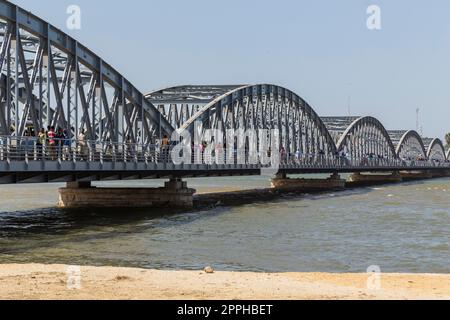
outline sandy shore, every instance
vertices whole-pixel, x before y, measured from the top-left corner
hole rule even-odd
[[[284,299],[290,300],[335,299],[450,299],[450,275],[404,274],[381,274],[381,290],[367,290],[368,274],[283,273],[279,274],[219,272],[213,274],[197,271],[163,271],[123,268],[101,267],[85,267],[70,269],[63,265],[33,265],[0,265],[0,299],[99,299],[103,300],[120,299],[185,300],[236,299],[240,300],[271,299],[275,300]]]

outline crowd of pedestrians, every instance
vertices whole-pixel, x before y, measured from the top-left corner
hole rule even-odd
[[[53,126],[48,126],[47,129],[43,128],[37,133],[32,129],[27,129],[24,134],[25,138],[21,142],[22,147],[28,152],[30,152],[35,148],[36,159],[48,159],[53,161],[60,159],[64,161],[69,160],[72,146],[72,140],[68,130],[63,129],[59,127],[57,129]]]
[[[28,128],[24,133],[24,138],[19,139],[22,154],[34,155],[35,160],[68,161],[74,160],[81,161],[88,161],[90,156],[96,156],[95,150],[89,142],[85,129],[80,129],[79,134],[75,140],[72,133],[75,129],[68,130],[60,127],[48,126],[47,129],[43,128],[38,132]],[[279,149],[278,160],[280,164],[305,165],[323,165],[332,163],[349,164],[353,161],[358,161],[358,165],[367,166],[377,163],[382,163],[389,160],[389,156],[375,153],[368,153],[358,158],[350,158],[346,151],[337,152],[334,156],[329,157],[324,150],[320,149],[314,152],[303,152],[299,149],[294,152],[289,151],[283,146]],[[141,150],[129,134],[121,146],[112,144],[103,147],[103,159],[117,159],[122,157],[127,161],[133,161],[143,156],[159,163],[167,163],[171,161],[171,152],[175,144],[167,135],[156,141],[156,143],[145,150]],[[227,149],[227,145],[212,141],[208,143],[204,141],[198,144],[192,143],[191,147],[193,164],[228,163],[231,157],[236,161],[253,159],[247,149],[238,154],[239,150],[235,147],[231,150]],[[426,158],[421,155],[416,157],[404,156],[399,160],[408,165],[413,165],[429,162]],[[267,152],[267,158],[272,159],[273,151],[269,148]],[[440,165],[441,161],[437,159],[430,159],[436,165]],[[449,162],[444,160],[441,162]]]

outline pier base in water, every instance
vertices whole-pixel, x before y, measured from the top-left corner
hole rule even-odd
[[[345,185],[346,181],[340,178],[339,174],[333,174],[330,178],[326,179],[292,179],[288,178],[284,175],[280,175],[272,180],[272,186],[275,190],[284,191],[289,191],[303,193],[328,191],[341,190],[345,189]]]
[[[377,185],[387,184],[394,183],[399,183],[403,181],[401,174],[398,172],[394,172],[389,174],[368,174],[356,173],[350,176],[346,184],[347,187],[357,187]]]
[[[429,179],[433,178],[433,174],[429,171],[401,171],[400,174],[404,182],[405,181],[411,181],[420,180]]]
[[[434,178],[449,177],[450,175],[450,171],[446,170],[436,170],[431,172],[432,178]]]
[[[141,208],[153,207],[178,208],[188,209],[193,207],[193,196],[197,191],[187,187],[187,183],[177,179],[173,179],[165,184],[165,187],[159,188],[100,188],[92,187],[90,183],[82,182],[68,183],[66,188],[59,189],[59,202],[58,206],[61,208]]]

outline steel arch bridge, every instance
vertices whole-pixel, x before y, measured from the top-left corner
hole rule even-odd
[[[435,139],[426,143],[416,131],[402,131],[402,138],[396,138],[374,117],[333,117],[321,118],[311,106],[297,94],[286,88],[270,84],[246,85],[189,85],[167,88],[143,94],[126,78],[87,47],[47,22],[7,1],[0,1],[0,183],[63,181],[161,177],[166,176],[198,176],[260,173],[262,165],[251,163],[242,164],[228,163],[221,165],[203,163],[176,165],[162,152],[161,145],[164,136],[171,137],[173,133],[202,133],[206,130],[276,130],[280,133],[277,139],[286,156],[278,170],[293,172],[311,172],[411,170],[426,170],[448,168],[450,152],[446,152],[441,140]],[[41,143],[37,136],[38,131],[51,127],[59,128],[67,132],[58,149]],[[84,133],[84,141],[78,138]]]
[[[0,131],[1,135],[23,136],[28,126],[39,128],[50,126],[58,126],[71,129],[72,135],[77,136],[79,128],[85,129],[90,140],[97,141],[108,140],[121,141],[128,137],[134,142],[147,142],[157,131],[163,134],[172,132],[173,128],[164,118],[160,119],[158,111],[126,78],[86,47],[48,23],[26,11],[6,1],[0,1],[0,32],[2,43],[0,51],[1,93],[2,106],[0,116]]]

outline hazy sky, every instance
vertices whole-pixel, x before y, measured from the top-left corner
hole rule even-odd
[[[450,131],[450,0],[372,0],[281,0],[277,1],[255,0],[157,0],[108,1],[104,0],[14,0],[13,2],[45,19],[68,33],[102,57],[144,92],[170,85],[189,84],[240,84],[271,83],[287,87],[306,99],[320,115],[347,115],[349,98],[351,94],[351,114],[356,115],[370,115],[379,118],[388,129],[416,129],[416,108],[422,108],[421,121],[425,135],[443,137],[444,133]],[[66,29],[66,8],[72,4],[79,5],[82,11],[82,29],[74,31]],[[370,31],[366,26],[368,6],[373,4],[381,7],[382,31]]]

